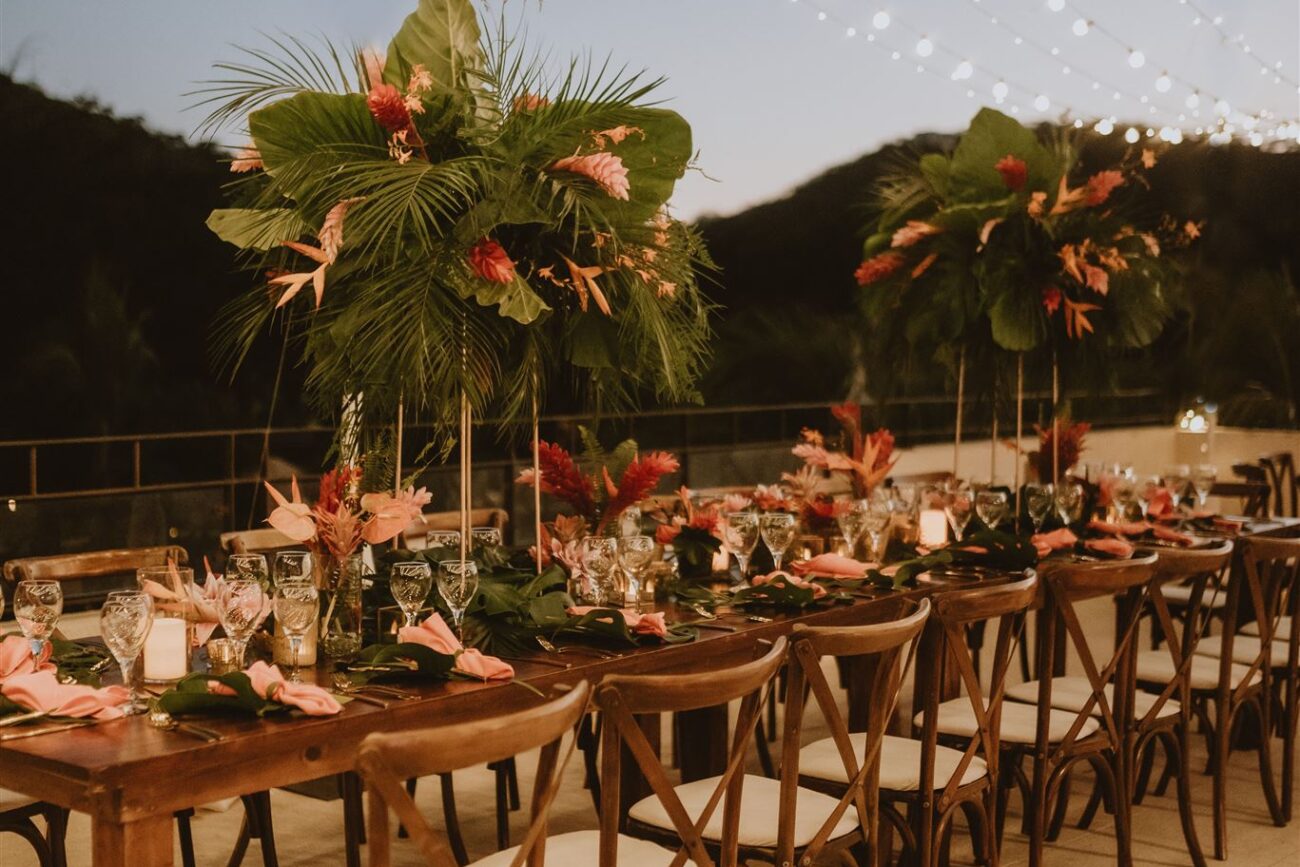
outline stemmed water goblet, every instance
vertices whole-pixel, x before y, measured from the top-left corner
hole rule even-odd
[[[227,558],[223,572],[224,579],[228,582],[234,580],[248,580],[257,582],[260,586],[265,587],[268,583],[268,569],[266,559],[262,554],[232,554]]]
[[[760,518],[760,536],[771,554],[775,569],[780,570],[785,553],[793,542],[796,534],[796,520],[794,515],[786,512],[774,512],[763,514]]]
[[[1165,489],[1170,493],[1172,507],[1177,510],[1187,491],[1188,484],[1192,474],[1188,465],[1182,464],[1166,468],[1162,474],[1162,481]]]
[[[583,568],[587,581],[586,593],[594,605],[601,606],[608,605],[613,572],[618,562],[617,540],[611,537],[589,536],[582,540],[580,551]]]
[[[311,553],[304,551],[280,551],[275,554],[272,561],[271,572],[272,582],[276,585],[283,581],[313,580],[313,565]]]
[[[424,605],[432,587],[433,579],[432,568],[428,562],[420,561],[409,561],[394,564],[390,571],[389,581],[391,594],[404,614],[404,625],[408,627],[416,626],[419,612]]]
[[[63,606],[63,592],[59,582],[51,580],[23,580],[16,585],[13,602],[14,614],[22,632],[30,644],[33,656],[39,658],[61,615]]]
[[[1125,468],[1114,475],[1113,491],[1112,495],[1114,503],[1120,513],[1120,520],[1127,520],[1131,517],[1137,498],[1136,479],[1132,472],[1131,468]]]
[[[1217,467],[1209,464],[1197,465],[1192,478],[1192,482],[1200,508],[1204,509],[1217,479]]]
[[[863,513],[863,526],[869,538],[870,549],[868,557],[882,560],[884,553],[881,548],[885,533],[892,521],[891,498],[883,490],[876,490],[870,497],[860,503]]]
[[[842,507],[836,516],[837,524],[849,549],[848,556],[854,556],[858,542],[865,529],[865,514],[859,503],[851,502]]]
[[[278,580],[275,588],[274,607],[276,620],[289,642],[291,659],[291,670],[289,679],[296,682],[300,680],[300,652],[304,637],[316,622],[319,611],[318,604],[318,591],[311,578],[286,578]]]
[[[988,529],[993,530],[1004,520],[1009,510],[1008,496],[1005,491],[986,489],[976,493],[975,502],[976,513],[980,520]]]
[[[1137,492],[1139,505],[1143,519],[1147,517],[1152,501],[1163,488],[1160,477],[1153,475],[1143,476],[1137,485]]]
[[[1053,484],[1028,484],[1025,488],[1027,510],[1036,534],[1041,531],[1043,523],[1054,507],[1055,493]]]
[[[100,616],[100,632],[106,646],[120,667],[123,682],[129,691],[130,699],[123,712],[129,715],[142,713],[148,706],[140,699],[136,674],[136,663],[152,625],[153,615],[153,600],[145,593],[137,591],[126,591],[110,595],[101,607]]]
[[[641,589],[643,585],[643,573],[652,561],[655,553],[655,542],[652,537],[644,535],[632,535],[619,538],[617,544],[620,567],[628,579],[624,594],[624,600],[631,603],[638,611],[641,606]]]
[[[1081,521],[1084,502],[1084,491],[1081,485],[1074,483],[1063,483],[1055,486],[1055,509],[1065,525],[1075,524]]]
[[[430,530],[425,537],[427,549],[443,548],[451,550],[459,550],[461,543],[461,535],[459,531],[453,530]]]
[[[479,586],[479,578],[477,564],[472,560],[451,559],[440,562],[437,578],[437,585],[439,593],[450,609],[458,638],[463,641],[463,617]]]
[[[496,527],[475,527],[471,529],[471,540],[475,548],[489,548],[500,547],[502,544],[502,534],[500,529]]]
[[[974,499],[969,488],[963,487],[955,487],[945,492],[944,500],[944,511],[950,525],[953,530],[956,541],[960,542],[964,536],[964,532],[974,512]]]
[[[235,663],[238,668],[243,669],[247,645],[252,635],[262,624],[272,607],[261,582],[252,578],[227,578],[224,582],[218,605],[218,616],[226,635],[235,645]]]
[[[746,578],[750,559],[760,537],[760,529],[759,516],[753,512],[728,512],[725,517],[726,544],[736,558],[739,569],[739,574],[742,581]]]

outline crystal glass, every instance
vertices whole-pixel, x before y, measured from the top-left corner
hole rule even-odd
[[[1041,531],[1043,522],[1053,509],[1055,496],[1053,484],[1027,484],[1025,488],[1027,509],[1030,518],[1033,524],[1035,532]]]
[[[1073,483],[1063,483],[1056,486],[1054,499],[1056,511],[1066,525],[1075,524],[1081,520],[1084,502],[1084,490],[1081,485]]]
[[[617,518],[618,536],[623,537],[641,535],[641,530],[643,515],[639,506],[633,505],[623,510]]]
[[[192,568],[173,565],[140,567],[135,574],[139,588],[153,596],[153,621],[142,651],[144,682],[153,684],[174,683],[189,673],[194,635],[194,623],[197,618],[194,602]]]
[[[153,600],[146,594],[135,590],[107,598],[100,611],[100,625],[101,637],[121,669],[122,678],[130,693],[129,703],[123,710],[127,715],[140,713],[147,709],[145,702],[140,699],[136,671],[136,663],[152,625],[153,617]]]
[[[426,537],[426,546],[431,549],[436,548],[459,549],[461,542],[461,535],[459,531],[453,530],[430,530]]]
[[[1009,509],[1009,502],[1006,492],[998,490],[987,489],[977,492],[975,499],[975,510],[980,520],[990,529],[995,529],[1007,516]]]
[[[1170,494],[1172,504],[1176,510],[1186,493],[1188,484],[1191,477],[1191,469],[1186,463],[1165,468],[1162,474],[1162,481],[1165,488]]]
[[[247,578],[228,578],[224,584],[218,604],[218,615],[227,637],[236,643],[238,666],[243,668],[248,641],[269,614],[272,607],[260,581]]]
[[[39,657],[46,643],[53,632],[62,612],[63,602],[63,592],[59,582],[50,580],[23,580],[16,585],[13,602],[14,614],[23,634],[29,642],[34,656]]]
[[[854,556],[857,544],[865,529],[865,514],[859,503],[855,502],[850,504],[836,516],[836,521],[849,550],[848,556]]]
[[[1153,475],[1141,477],[1137,484],[1137,492],[1140,510],[1143,517],[1147,517],[1151,501],[1162,488],[1161,477]]]
[[[773,512],[762,515],[760,519],[760,533],[762,540],[771,554],[775,570],[780,570],[785,553],[793,542],[797,532],[797,522],[794,515],[786,512]]]
[[[644,583],[643,574],[655,557],[655,542],[652,537],[644,535],[628,535],[617,540],[620,567],[628,579],[624,594],[625,600],[631,602],[639,611],[641,604],[641,589]]]
[[[264,587],[268,584],[268,569],[266,559],[262,554],[232,554],[227,559],[224,569],[224,577],[227,581],[236,580],[254,580]]]
[[[589,536],[582,540],[580,551],[583,569],[587,582],[586,591],[592,605],[603,606],[609,603],[610,592],[614,570],[618,562],[617,540],[611,537]]]
[[[318,584],[322,592],[321,605],[324,611],[320,621],[319,648],[330,659],[338,661],[353,659],[362,647],[364,609],[362,595],[362,585],[365,566],[361,553],[354,553],[340,560],[333,557],[324,558]]]
[[[271,570],[272,581],[277,585],[283,580],[303,580],[312,579],[314,566],[311,554],[306,551],[282,551],[274,554]]]
[[[725,534],[727,546],[735,557],[739,568],[740,579],[744,580],[747,574],[750,559],[760,537],[760,526],[758,514],[753,512],[728,512],[725,517]]]
[[[963,538],[965,529],[974,513],[974,496],[968,488],[956,487],[946,491],[944,499],[944,511],[949,523],[953,530],[956,541],[960,542]]]
[[[292,661],[289,680],[300,681],[299,656],[304,637],[316,623],[319,611],[318,592],[313,579],[284,579],[277,581],[274,599],[274,609],[277,622],[289,641]]]
[[[390,571],[389,581],[391,594],[403,612],[406,626],[411,627],[416,626],[419,612],[424,605],[432,587],[433,577],[432,568],[429,563],[422,561],[408,561],[394,564]]]
[[[498,547],[502,545],[502,534],[500,529],[495,527],[475,527],[471,529],[471,536],[473,547]]]
[[[1136,479],[1129,467],[1119,472],[1114,474],[1113,501],[1119,512],[1122,519],[1126,520],[1131,516],[1137,501],[1137,492]]]
[[[885,537],[885,532],[892,522],[891,500],[883,491],[877,490],[867,499],[860,502],[863,513],[863,524],[870,541],[870,548],[869,557],[876,559],[883,558],[882,543]]]
[[[479,583],[477,564],[471,560],[452,559],[439,562],[437,585],[439,593],[451,611],[457,635],[463,640],[462,622],[464,614],[477,591]]]
[[[912,484],[900,484],[888,489],[891,501],[891,507],[895,514],[906,514],[912,512],[917,504],[917,487]]]
[[[1204,464],[1196,467],[1192,477],[1192,483],[1198,500],[1198,504],[1201,508],[1205,507],[1209,496],[1217,478],[1217,467],[1212,465]]]

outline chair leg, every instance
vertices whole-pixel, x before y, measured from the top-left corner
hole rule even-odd
[[[459,825],[454,790],[452,773],[439,775],[445,825],[449,843],[458,865],[465,865],[469,861],[463,835]]]
[[[245,814],[233,848],[227,862],[227,867],[240,867],[252,837],[254,819],[248,804],[247,795],[240,799],[244,802]]]
[[[497,847],[499,851],[510,847],[510,837],[508,809],[508,788],[503,767],[498,764],[494,770],[495,784],[495,803],[496,815]]]
[[[257,819],[257,829],[264,867],[278,867],[278,859],[275,844],[269,791],[263,791],[254,794],[251,798],[255,804]],[[359,864],[348,867],[361,867]]]
[[[1048,842],[1054,842],[1058,839],[1063,826],[1072,790],[1072,770],[1067,770],[1061,779],[1057,789],[1057,795],[1051,817],[1047,827],[1045,839]]]
[[[521,808],[521,800],[518,779],[518,773],[515,758],[511,757],[505,761],[507,777],[509,801],[509,806],[511,811],[519,811]]]
[[[194,814],[194,809],[191,808],[179,811],[174,814],[177,828],[182,863],[182,867],[196,867],[195,852],[194,854],[191,820]]]
[[[45,813],[47,826],[45,837],[54,867],[66,867],[67,863],[66,850],[66,841],[67,825],[70,814],[69,810],[51,804]],[[194,867],[190,864],[183,867]]]
[[[1259,725],[1258,762],[1261,781],[1270,815],[1275,826],[1282,827],[1286,825],[1286,821],[1279,798],[1273,771],[1271,743],[1272,733],[1270,723],[1270,715],[1271,695],[1262,694],[1254,705]]]
[[[590,792],[598,814],[601,803],[601,794],[600,777],[597,763],[600,738],[600,717],[595,714],[586,714],[578,725],[578,747],[583,752],[584,768],[584,785]],[[673,742],[673,750],[675,759],[678,754],[677,746],[680,740],[674,735]],[[674,714],[674,724],[678,717]]]
[[[360,847],[365,841],[365,821],[363,801],[363,787],[359,776],[351,771],[341,775],[340,786],[343,804],[345,859],[346,867],[361,867]]]
[[[405,786],[407,792],[410,797],[414,799],[417,787],[418,778],[411,778],[406,781]],[[409,834],[403,824],[399,822],[398,826],[397,835],[398,839],[403,839],[408,838]]]
[[[1300,709],[1297,705],[1298,700],[1296,679],[1293,675],[1287,681],[1285,688],[1286,697],[1285,706],[1279,717],[1282,728],[1283,751],[1282,756],[1282,811],[1285,821],[1289,823],[1293,816],[1293,808],[1296,740]],[[1293,588],[1293,592],[1300,592],[1300,589]]]
[[[1153,737],[1145,745],[1141,753],[1139,769],[1132,797],[1134,805],[1141,805],[1149,785],[1151,774],[1154,766],[1156,741]],[[1170,757],[1166,756],[1166,768]]]
[[[1217,860],[1226,860],[1227,831],[1226,824],[1226,802],[1227,798],[1226,785],[1226,767],[1231,738],[1231,720],[1219,718],[1213,730],[1213,748],[1211,752],[1213,804],[1214,855]]]
[[[28,816],[0,816],[0,832],[7,832],[12,833],[26,840],[34,851],[41,867],[57,867],[50,850],[49,842]]]
[[[1195,826],[1190,785],[1190,764],[1188,754],[1188,734],[1185,726],[1180,726],[1178,734],[1167,734],[1164,739],[1164,748],[1171,765],[1176,764],[1178,770],[1176,774],[1180,819],[1187,848],[1194,867],[1206,867],[1206,861]]]
[[[1098,809],[1101,805],[1103,800],[1103,787],[1101,781],[1094,777],[1093,787],[1076,827],[1082,830],[1088,829],[1095,818]]]

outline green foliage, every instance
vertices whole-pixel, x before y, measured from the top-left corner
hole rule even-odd
[[[369,645],[359,652],[357,662],[348,668],[347,676],[355,685],[380,680],[415,680],[423,682],[448,679],[454,666],[456,656],[440,653],[422,644],[399,642],[390,644]]]
[[[420,0],[417,10],[407,17],[389,45],[383,75],[385,82],[403,90],[415,64],[423,64],[432,76],[435,87],[455,93],[463,93],[470,80],[470,74],[482,64],[479,46],[480,33],[476,15],[470,3],[459,0]]]
[[[786,609],[802,609],[814,604],[816,597],[812,587],[795,585],[783,574],[778,574],[775,578],[762,584],[740,588],[732,595],[732,604],[736,606],[768,606]]]
[[[221,675],[211,675],[204,673],[193,673],[183,678],[171,689],[157,699],[159,706],[173,716],[216,713],[251,714],[258,717],[290,711],[290,706],[269,700],[255,691],[248,675],[242,672],[233,672]],[[234,691],[234,695],[212,693],[210,683],[217,683]]]

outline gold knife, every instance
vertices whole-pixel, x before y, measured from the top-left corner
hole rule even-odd
[[[95,724],[96,720],[77,720],[54,726],[0,734],[0,741],[5,741],[26,738],[44,734],[64,731],[76,728],[80,728]]]

